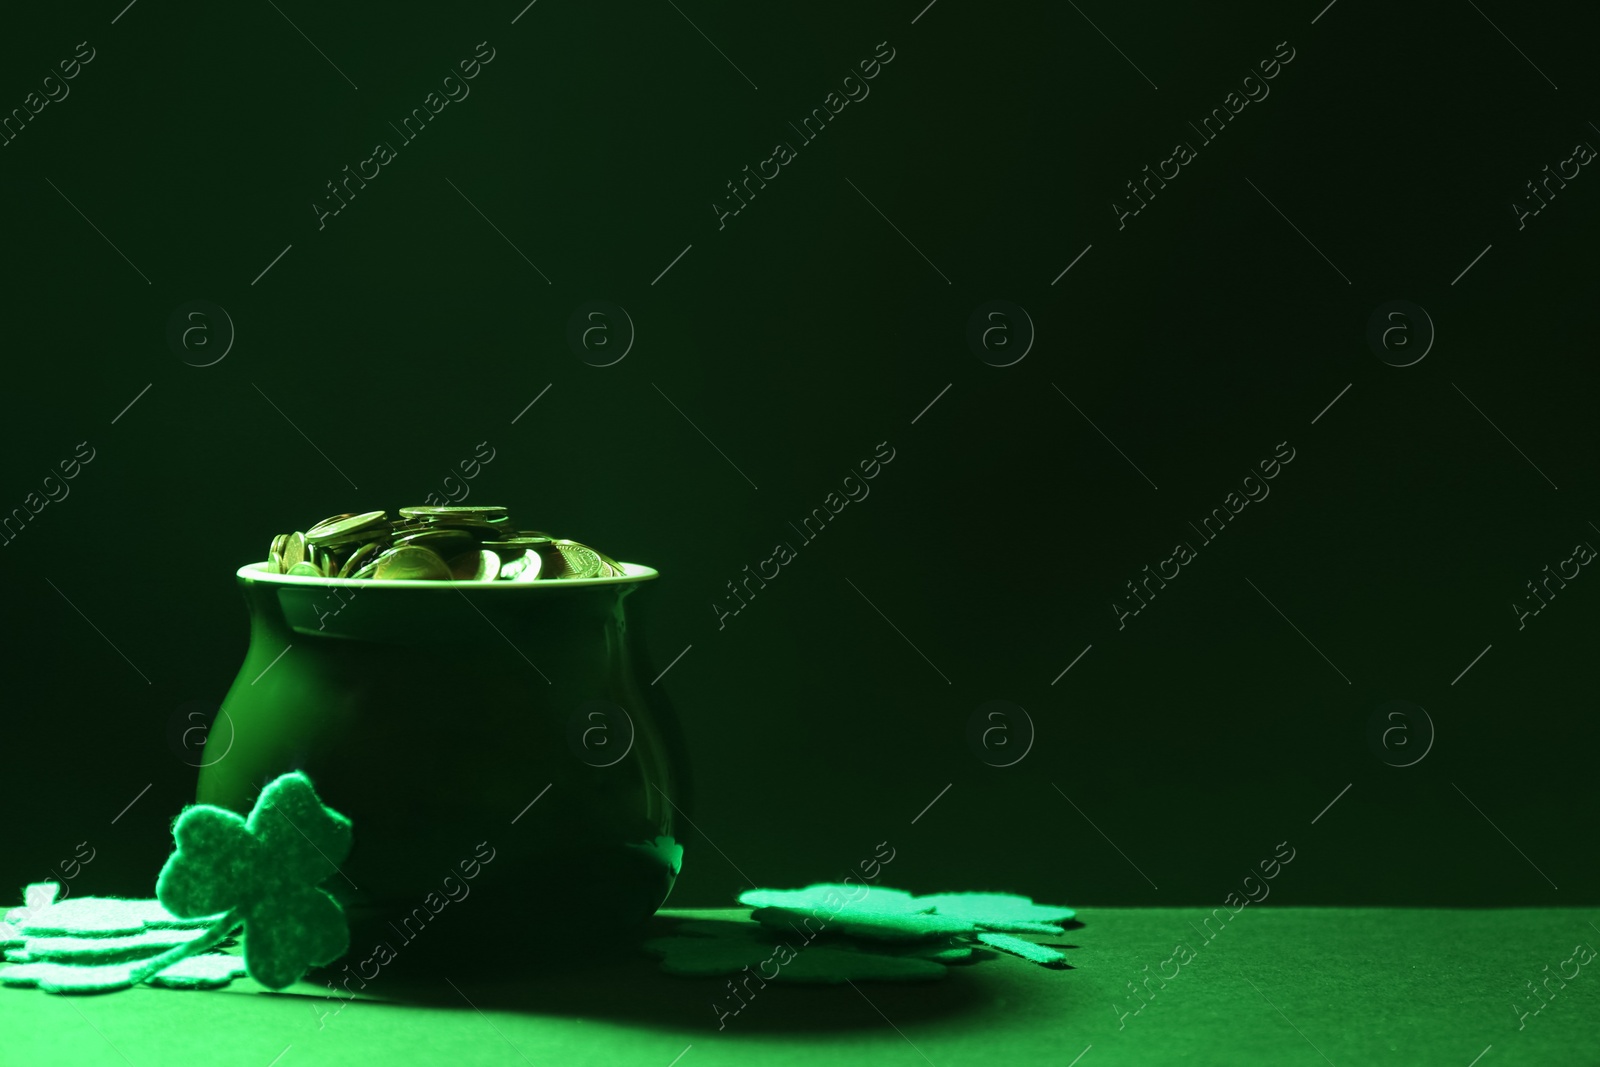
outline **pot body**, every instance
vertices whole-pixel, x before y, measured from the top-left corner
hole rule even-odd
[[[264,783],[292,769],[307,772],[324,803],[353,820],[353,851],[324,887],[344,904],[352,922],[352,953],[365,956],[368,939],[442,960],[475,956],[490,942],[498,951],[533,951],[553,940],[582,941],[631,932],[666,900],[680,865],[674,819],[689,806],[686,757],[676,717],[635,637],[624,603],[657,576],[654,570],[629,563],[627,578],[539,583],[360,582],[272,575],[256,564],[237,574],[251,618],[250,648],[208,737],[196,799],[246,815]]]

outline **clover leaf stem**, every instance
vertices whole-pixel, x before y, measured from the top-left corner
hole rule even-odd
[[[189,956],[198,955],[214,947],[232,934],[242,921],[236,910],[231,910],[219,916],[197,937],[143,962],[132,974],[133,983],[138,984],[157,974],[174,963]]]

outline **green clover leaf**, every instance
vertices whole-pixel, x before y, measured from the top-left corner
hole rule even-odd
[[[1076,911],[1070,907],[1036,904],[1029,897],[1005,893],[964,892],[926,895],[913,898],[916,904],[929,906],[938,914],[967,919],[988,932],[1063,934],[1064,930],[1055,924],[1075,918]]]
[[[149,964],[139,961],[88,965],[43,961],[16,964],[0,971],[0,985],[37,988],[46,992],[79,994],[112,992],[130,988],[143,980],[154,986],[181,989],[213,989],[225,986],[246,969],[235,956],[217,954],[202,954],[178,959],[153,973]]]
[[[18,941],[47,936],[110,937],[135,935],[151,929],[189,929],[211,925],[213,916],[182,919],[172,915],[155,900],[76,896],[64,901],[39,903],[12,910],[9,925],[18,931]],[[30,886],[29,891],[40,887]]]
[[[906,891],[884,887],[833,883],[817,883],[797,890],[755,889],[740,892],[739,902],[756,908],[750,916],[765,926],[780,929],[797,923],[812,930],[887,941],[914,940],[977,932],[978,927],[967,919],[936,914],[932,904],[919,901]]]
[[[270,989],[282,989],[294,983],[311,968],[333,962],[348,950],[349,932],[341,907],[319,884],[337,872],[351,845],[351,820],[321,804],[308,778],[299,771],[278,777],[264,788],[247,820],[215,805],[191,805],[177,818],[173,830],[176,850],[167,860],[157,881],[156,896],[162,906],[178,917],[224,914],[243,924],[244,957],[248,975]]]
[[[754,907],[749,917],[774,934],[789,929],[808,938],[818,933],[879,944],[881,952],[894,945],[909,947],[930,942],[949,955],[932,955],[927,958],[953,960],[963,958],[958,950],[974,941],[1048,967],[1066,967],[1065,954],[1011,935],[1025,933],[1059,936],[1066,931],[1057,924],[1074,918],[1074,908],[1036,903],[1024,895],[988,892],[946,893],[914,896],[906,891],[879,886],[818,883],[797,890],[753,889],[739,893],[739,902]]]
[[[206,989],[224,986],[245,969],[238,957],[211,953],[237,923],[231,914],[183,919],[172,915],[154,899],[79,897],[57,902],[58,884],[44,883],[27,886],[24,905],[6,911],[7,920],[0,923],[0,946],[9,965],[0,969],[0,986],[35,987],[50,993],[85,994],[122,990],[143,982],[164,987]]]

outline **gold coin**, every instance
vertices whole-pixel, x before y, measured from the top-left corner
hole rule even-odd
[[[422,530],[396,537],[394,541],[394,547],[410,546],[427,548],[444,558],[452,558],[472,547],[476,547],[477,539],[469,532],[457,529],[439,528]]]
[[[484,582],[497,580],[501,566],[501,560],[497,553],[489,550],[474,550],[457,555],[448,562],[453,576],[456,580]]]
[[[491,550],[483,549],[478,553],[479,559],[479,566],[473,580],[483,582],[491,582],[497,580],[501,564],[501,560],[499,554]]]
[[[553,541],[532,550],[541,560],[541,579],[561,579],[573,577],[572,568]]]
[[[502,536],[492,524],[479,519],[468,517],[439,517],[427,520],[423,529],[440,530],[455,530],[469,533],[480,539]]]
[[[605,564],[594,550],[585,545],[569,540],[555,540],[553,546],[565,562],[570,573],[562,576],[573,578],[591,578],[600,576],[604,570]]]
[[[482,541],[482,546],[490,548],[531,548],[554,542],[554,538],[542,536],[519,536],[505,537]]]
[[[298,531],[288,535],[282,555],[282,559],[285,573],[290,573],[293,567],[306,560],[308,547],[304,534]]]
[[[498,579],[504,581],[529,582],[537,580],[541,577],[542,557],[537,551],[519,550],[518,555],[507,555],[499,570]]]
[[[324,576],[364,580],[398,580],[527,581],[627,577],[624,566],[605,553],[575,540],[554,537],[545,531],[518,528],[504,506],[411,506],[398,509],[398,518],[390,519],[386,511],[334,514],[305,530],[273,537],[266,566],[269,573]]]
[[[379,542],[369,542],[357,548],[346,560],[339,571],[338,577],[344,578],[352,576],[372,559],[381,547]]]
[[[373,511],[364,514],[336,516],[318,523],[306,532],[307,540],[313,543],[331,545],[367,538],[369,533],[381,527],[387,528],[386,511]]]
[[[383,553],[377,560],[374,577],[383,580],[449,580],[452,576],[450,569],[438,555],[426,548],[408,545],[393,548]]]
[[[399,509],[400,516],[410,519],[423,518],[467,518],[485,521],[508,518],[507,508],[495,506],[411,506]]]

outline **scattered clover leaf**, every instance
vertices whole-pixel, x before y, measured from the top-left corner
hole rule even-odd
[[[58,882],[30,883],[24,890],[24,905],[9,908],[4,914],[4,921],[0,923],[0,946],[20,943],[26,939],[21,927],[30,917],[52,906],[61,887]]]
[[[966,919],[935,914],[932,905],[920,903],[905,891],[874,886],[820,883],[797,890],[749,890],[740,894],[739,902],[756,907],[751,916],[762,925],[774,928],[795,927],[806,939],[825,930],[833,933],[888,941],[913,940],[976,932],[978,928]]]
[[[54,936],[29,937],[24,947],[5,950],[5,959],[12,961],[37,961],[110,963],[147,958],[181,945],[186,945],[206,935],[203,929],[179,930],[152,928],[126,936],[92,936],[88,937]]]
[[[747,971],[766,980],[836,982],[862,977],[889,979],[932,978],[944,973],[944,964],[974,961],[984,945],[1050,967],[1066,967],[1065,954],[1012,935],[1023,933],[1061,935],[1065,929],[1055,924],[1074,918],[1074,908],[1036,903],[1024,895],[984,892],[919,895],[887,887],[842,883],[817,883],[798,889],[753,889],[740,893],[739,902],[752,907],[749,923],[721,921],[680,923],[670,936],[645,941],[644,949],[662,958],[662,970],[675,974],[714,975]]]
[[[228,984],[235,978],[246,974],[246,963],[237,956],[209,953],[183,958],[146,979],[150,985],[172,988],[206,989],[219,988]]]
[[[48,962],[28,962],[11,965],[0,971],[0,984],[23,987],[36,987],[46,992],[59,993],[86,993],[109,992],[129,988],[135,984],[136,963],[124,963],[88,966]]]
[[[832,911],[848,908],[856,915],[881,914],[909,914],[931,911],[933,906],[916,904],[911,893],[884,887],[835,883],[816,883],[800,889],[785,890],[773,889],[752,889],[739,893],[738,902],[755,908],[772,907],[796,910],[826,909]]]
[[[986,931],[1017,933],[1061,934],[1065,931],[1055,924],[1072,919],[1076,913],[1074,909],[1062,906],[1036,904],[1029,897],[1011,894],[970,892],[927,895],[914,898],[914,903],[930,906],[936,914],[964,918]]]
[[[245,972],[270,989],[285,989],[312,967],[333,962],[348,949],[348,929],[341,906],[320,885],[335,873],[351,847],[351,823],[346,817],[322,805],[306,775],[294,771],[266,785],[247,819],[211,805],[190,805],[172,826],[176,848],[161,870],[154,900],[84,897],[58,902],[59,883],[28,885],[22,906],[4,910],[0,941],[10,965],[0,969],[0,985],[35,987],[49,992],[86,993],[124,989],[143,982],[171,988],[218,988]],[[242,925],[244,958],[210,952]]]
[[[40,907],[25,908],[26,914],[13,924],[27,937],[56,936],[110,937],[135,935],[150,929],[186,929],[209,926],[216,916],[182,918],[172,915],[155,900],[93,897],[74,897],[68,900]]]
[[[15,964],[0,972],[0,984],[23,987],[36,987],[46,992],[59,993],[85,993],[108,992],[129,988],[142,980],[154,985],[175,988],[210,989],[226,985],[245,971],[245,964],[236,956],[208,953],[179,959],[153,974],[144,974],[145,969],[136,962],[88,965],[44,961]]]
[[[224,913],[243,925],[244,959],[249,975],[269,989],[285,989],[313,967],[333,962],[348,950],[349,931],[341,907],[319,884],[336,873],[351,846],[351,820],[321,804],[305,774],[294,772],[279,777],[264,788],[248,818],[212,805],[190,805],[173,825],[176,850],[164,864],[156,885],[157,900],[170,912],[180,918]]]
[[[986,945],[1048,967],[1067,967],[1065,953],[1004,933],[992,932],[982,932],[977,935],[978,940]]]
[[[0,985],[37,988],[52,993],[100,993],[128,988],[142,981],[180,988],[213,988],[227,984],[245,968],[237,957],[201,953],[220,942],[232,926],[214,923],[215,916],[185,920],[167,913],[156,900],[84,897],[55,903],[57,885],[47,883],[28,887],[26,905],[10,909],[0,942],[7,946],[4,958],[13,965],[0,969]]]

